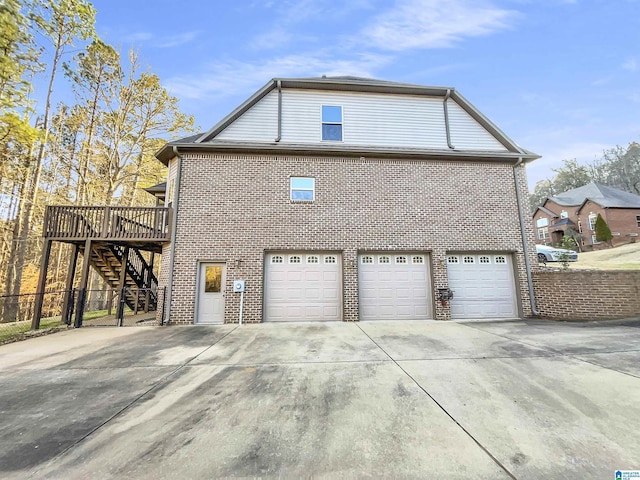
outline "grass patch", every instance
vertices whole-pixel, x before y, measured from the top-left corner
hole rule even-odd
[[[31,331],[31,321],[20,321],[18,322],[0,323],[0,344],[22,335],[27,332]],[[62,325],[61,316],[57,316],[42,318],[40,321],[40,330],[56,327]],[[97,310],[93,311],[85,312],[83,316],[83,322],[87,322],[108,316],[108,310]],[[129,313],[130,309],[125,309],[125,313]]]
[[[582,269],[613,270],[640,270],[640,243],[628,244],[596,251],[580,253],[577,262],[571,264],[571,268]]]
[[[10,340],[23,334],[31,330],[31,322],[25,321],[20,322],[4,323],[0,324],[0,343]],[[44,329],[56,327],[62,325],[60,316],[55,317],[43,318],[40,322],[40,329]]]

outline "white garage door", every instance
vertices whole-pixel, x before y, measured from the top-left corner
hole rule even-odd
[[[294,252],[268,253],[265,259],[265,292],[264,321],[313,321],[342,320],[341,255],[334,253]]]
[[[364,254],[359,256],[359,312],[360,320],[390,320],[427,319],[432,318],[431,309],[431,293],[428,264],[429,256],[424,254],[395,253],[393,254]]]
[[[452,319],[499,318],[516,318],[518,315],[511,255],[501,254],[487,254],[464,253],[447,255],[447,264],[449,287],[454,292],[454,298],[450,301]]]

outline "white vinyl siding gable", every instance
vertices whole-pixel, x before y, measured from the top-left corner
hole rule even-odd
[[[278,95],[276,91],[272,91],[259,101],[215,137],[216,140],[225,140],[255,142],[274,142],[277,136]]]
[[[342,144],[356,146],[448,150],[443,107],[443,98],[421,96],[293,89],[283,89],[282,94],[282,132],[281,143],[306,144],[322,143],[322,105],[342,105]],[[260,142],[273,143],[277,135],[278,95],[276,91],[272,91],[216,136],[214,140]],[[450,99],[448,103],[452,142],[455,148],[460,150],[507,151],[507,149],[454,101]]]
[[[442,105],[442,101],[434,98],[412,96],[373,94],[350,92],[329,92],[306,90],[292,90],[283,92],[282,141],[294,143],[312,143],[321,141],[321,129],[320,114],[322,105],[341,105],[343,110],[343,145],[418,148],[447,148]]]
[[[169,204],[173,202],[175,198],[175,182],[177,174],[177,170],[178,160],[174,157],[168,164],[168,170],[166,188],[166,194],[165,203]]]
[[[507,149],[492,135],[454,101],[449,100],[447,105],[448,107],[449,120],[451,135],[451,141],[454,147],[459,150],[475,150],[498,151],[506,151]]]

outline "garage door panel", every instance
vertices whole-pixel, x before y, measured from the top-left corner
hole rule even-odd
[[[341,276],[341,260],[340,255],[336,254],[296,252],[284,252],[265,255],[265,297],[264,316],[265,321],[307,321],[340,320],[342,315]]]
[[[295,282],[299,282],[303,280],[303,274],[302,272],[294,271],[289,271],[285,272],[286,277],[285,279],[286,281],[291,283]]]
[[[316,271],[310,270],[312,271],[305,271],[304,274],[304,281],[307,282],[322,282],[324,278],[323,277],[323,272],[315,270]]]
[[[379,288],[377,291],[377,296],[381,298],[388,299],[389,299],[393,298],[394,294],[394,290],[390,288]]]
[[[431,306],[432,302],[429,284],[428,264],[426,255],[413,255],[400,252],[392,254],[367,254],[359,256],[358,269],[359,291],[359,306],[360,320],[426,319],[431,317]]]
[[[406,271],[400,271],[395,273],[393,276],[393,280],[396,282],[408,282],[410,279],[410,273]]]
[[[449,255],[447,259],[447,266],[449,287],[454,293],[454,297],[450,303],[452,319],[496,318],[514,318],[518,316],[513,269],[511,264],[512,260],[510,255],[463,253],[464,254]]]
[[[326,271],[322,272],[322,280],[326,282],[337,282],[339,278],[339,272],[337,271]]]
[[[309,301],[313,301],[321,298],[322,293],[321,289],[317,288],[306,288],[304,292],[304,296],[301,300],[306,302]]]

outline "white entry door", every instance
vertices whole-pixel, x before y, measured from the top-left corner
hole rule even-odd
[[[359,317],[361,321],[374,320],[422,320],[432,318],[431,307],[432,303],[429,270],[429,258],[428,254],[412,253],[386,253],[382,254],[364,254],[359,256],[358,269],[359,295]]]
[[[325,321],[342,319],[341,255],[334,253],[310,252],[283,252],[281,253],[270,253],[265,256],[265,276],[264,317],[265,321]]]
[[[511,254],[493,254],[461,253],[447,255],[447,266],[449,287],[453,292],[454,296],[450,303],[452,319],[479,319],[502,318],[517,318],[518,314]]]
[[[226,278],[226,269],[224,264],[218,263],[200,263],[198,300],[197,323],[201,324],[224,323],[224,293]]]

